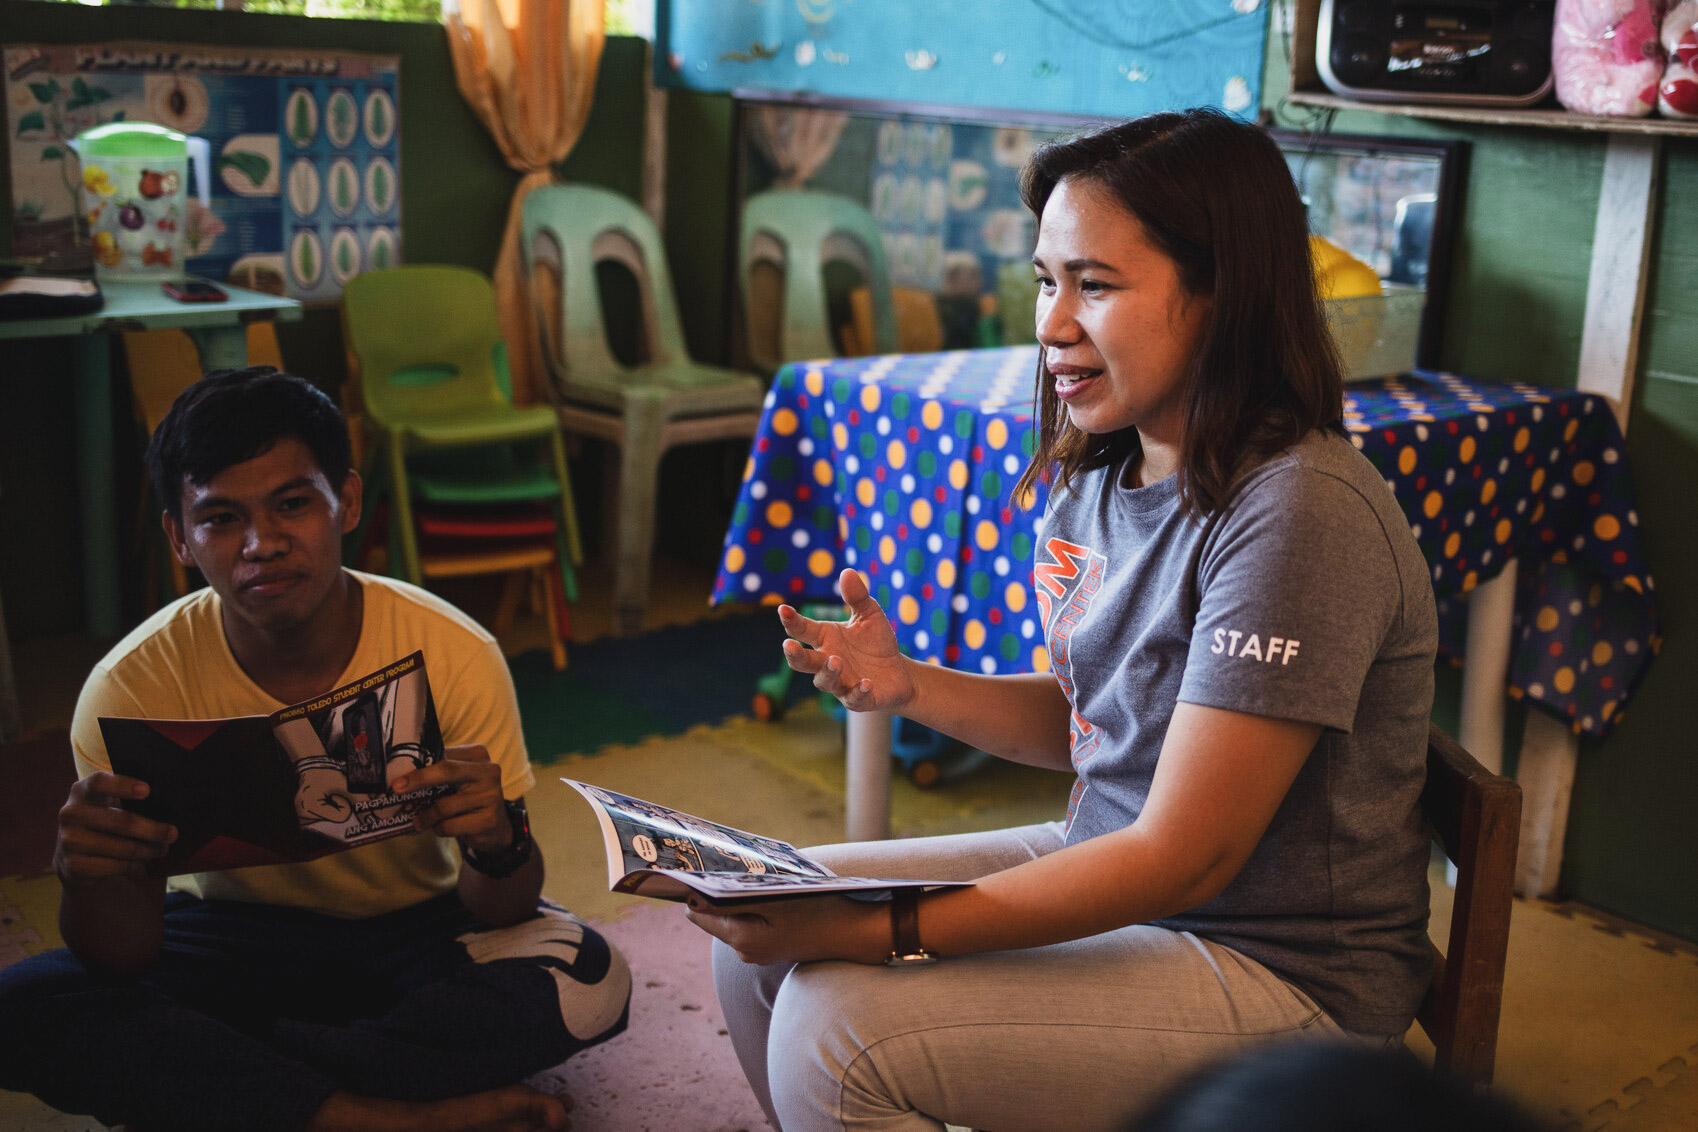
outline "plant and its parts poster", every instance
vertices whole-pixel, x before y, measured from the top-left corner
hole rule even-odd
[[[208,141],[211,149],[210,207],[201,206],[190,162],[182,217],[186,266],[192,274],[306,301],[335,302],[353,274],[400,263],[399,56],[138,43],[11,45],[4,47],[7,145],[10,160],[13,255],[30,259],[88,241],[88,212],[100,206],[100,183],[85,184],[78,157],[68,142],[87,129],[115,121],[152,122]]]

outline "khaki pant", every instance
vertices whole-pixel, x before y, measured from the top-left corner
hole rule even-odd
[[[737,1056],[769,1119],[784,1132],[941,1130],[944,1122],[997,1132],[1117,1130],[1188,1072],[1272,1038],[1348,1036],[1307,996],[1247,957],[1193,935],[1138,925],[1067,943],[1026,950],[947,958],[934,965],[896,969],[840,962],[758,967],[743,964],[724,944],[714,944],[715,984]],[[808,853],[842,875],[955,880],[981,877],[1062,848],[1062,827],[1054,823],[986,833],[823,847]]]

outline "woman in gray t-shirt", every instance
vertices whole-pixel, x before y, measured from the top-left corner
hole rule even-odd
[[[1040,148],[1023,174],[1023,197],[1037,218],[1038,446],[1021,488],[1051,484],[1032,571],[1051,661],[1049,673],[999,677],[951,671],[901,656],[887,620],[854,570],[840,576],[849,622],[816,622],[782,606],[788,662],[853,709],[894,711],[1002,757],[1077,773],[1065,822],[971,835],[832,847],[815,854],[839,873],[977,880],[974,886],[871,904],[830,897],[731,907],[692,901],[691,919],[716,937],[716,980],[737,1055],[776,1128],[810,1129],[1117,1128],[1184,1072],[1263,1040],[1300,1035],[1396,1040],[1409,1025],[1427,978],[1425,841],[1418,812],[1436,640],[1433,599],[1421,552],[1383,480],[1343,436],[1341,374],[1316,294],[1303,208],[1279,151],[1262,130],[1209,110],[1152,115]]]

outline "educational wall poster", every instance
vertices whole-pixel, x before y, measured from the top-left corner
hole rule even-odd
[[[660,82],[703,90],[759,89],[837,98],[1117,117],[1209,104],[1252,120],[1257,114],[1267,19],[1265,0],[995,0],[658,0],[656,70]]]
[[[94,126],[116,121],[154,122],[211,144],[210,207],[202,207],[191,163],[183,196],[182,247],[189,273],[306,301],[336,301],[345,282],[359,271],[396,265],[401,260],[398,57],[348,53],[130,43],[8,46],[4,48],[7,145],[12,186],[11,217],[14,255],[31,258],[88,240],[89,214],[104,205],[100,177],[86,178],[69,141]]]

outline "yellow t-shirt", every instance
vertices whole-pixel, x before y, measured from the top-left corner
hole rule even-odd
[[[502,770],[502,791],[509,800],[521,797],[535,782],[523,741],[511,673],[493,637],[464,613],[424,590],[396,580],[349,571],[363,586],[364,610],[359,643],[337,687],[421,649],[445,744],[482,743]],[[269,714],[286,706],[259,688],[237,664],[223,632],[220,598],[207,588],[167,605],[124,638],[92,671],[80,694],[71,731],[79,777],[111,767],[98,722],[100,716],[198,720]],[[290,906],[347,918],[359,918],[400,909],[454,888],[460,862],[454,839],[413,832],[307,862],[191,874],[172,878],[169,887],[203,897]]]

